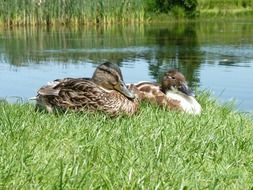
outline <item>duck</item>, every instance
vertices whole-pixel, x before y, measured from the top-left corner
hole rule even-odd
[[[138,109],[138,100],[135,96],[133,92],[131,92],[131,88],[127,88],[126,84],[124,83],[121,71],[118,65],[114,64],[110,62],[106,62],[99,65],[96,69],[92,77],[93,78],[71,78],[57,79],[40,88],[37,92],[37,96],[35,97],[36,103],[36,107],[42,108],[49,112],[53,112],[55,109],[64,111],[68,110],[83,111],[101,111],[108,114],[112,116],[121,115],[119,114],[133,115]]]
[[[137,83],[128,85],[136,89],[135,92],[138,96],[140,101],[146,101],[150,102],[155,103],[163,107],[165,107],[171,110],[178,110],[189,114],[196,115],[201,114],[201,106],[195,98],[195,94],[193,92],[189,87],[185,78],[183,74],[177,70],[171,69],[165,73],[160,84],[149,82],[144,81]]]

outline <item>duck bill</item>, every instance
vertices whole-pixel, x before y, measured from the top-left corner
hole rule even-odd
[[[131,99],[134,99],[135,97],[135,95],[131,92],[129,90],[126,86],[124,82],[122,81],[119,82],[121,83],[117,85],[116,84],[115,89],[127,97]]]
[[[193,96],[194,97],[195,96],[194,92],[190,89],[186,83],[183,83],[178,89],[179,91],[189,96]]]

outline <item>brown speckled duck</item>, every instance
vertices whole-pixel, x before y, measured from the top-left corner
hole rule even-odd
[[[166,108],[179,110],[190,114],[197,115],[201,113],[201,106],[194,97],[194,93],[190,89],[187,84],[186,80],[182,73],[176,70],[169,70],[164,76],[160,85],[149,82],[141,82],[136,84],[128,85],[132,88],[134,87],[140,100],[144,100],[155,103]]]
[[[134,114],[138,108],[138,101],[134,94],[127,88],[123,80],[120,68],[116,65],[109,62],[105,62],[97,67],[91,79],[87,78],[71,78],[59,79],[52,82],[47,85],[42,87],[38,90],[36,98],[37,106],[45,108],[47,111],[51,112],[55,109],[65,110],[90,111],[101,111],[109,114],[114,116],[115,115],[123,114],[130,115]]]

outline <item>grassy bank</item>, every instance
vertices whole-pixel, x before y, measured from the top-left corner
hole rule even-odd
[[[253,0],[198,0],[198,5],[199,9],[211,9],[215,8],[226,9],[231,9],[248,8],[253,8]]]
[[[197,10],[200,14],[200,17],[211,16],[220,16],[218,17],[225,16],[236,16],[249,15],[253,15],[253,0],[198,0],[198,5]]]
[[[129,1],[121,0],[109,0],[105,1],[99,0],[59,0],[55,1],[51,0],[33,0],[29,1],[19,0],[0,0],[0,24],[9,26],[16,25],[52,25],[63,24],[65,25],[70,24],[74,25],[89,24],[100,24],[131,23],[144,22],[152,20],[157,21],[161,18],[168,21],[172,21],[181,19],[187,16],[187,12],[186,7],[195,7],[190,15],[198,15],[201,17],[211,16],[242,15],[253,14],[253,0],[193,0],[183,1],[181,8],[176,1],[172,1],[168,0],[164,1],[146,0],[127,0]]]
[[[203,113],[199,118],[175,112],[168,112],[147,104],[142,105],[140,112],[135,116],[130,118],[126,117],[110,118],[102,114],[75,114],[57,115],[34,112],[34,106],[27,104],[9,104],[0,102],[0,189],[93,189],[97,188],[110,189],[162,189],[166,188],[171,189],[249,189],[253,182],[253,171],[252,167],[253,155],[253,126],[252,121],[243,114],[237,113],[227,106],[220,106],[204,92],[199,98],[203,108]]]

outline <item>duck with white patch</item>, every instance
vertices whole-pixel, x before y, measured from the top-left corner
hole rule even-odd
[[[190,114],[197,115],[201,114],[201,105],[197,101],[194,94],[188,86],[187,82],[183,74],[178,71],[173,69],[166,72],[162,80],[161,85],[149,82],[140,82],[129,86],[134,86],[137,90],[138,94],[137,94],[140,100],[145,100],[151,102],[156,103],[161,106],[182,111]]]

